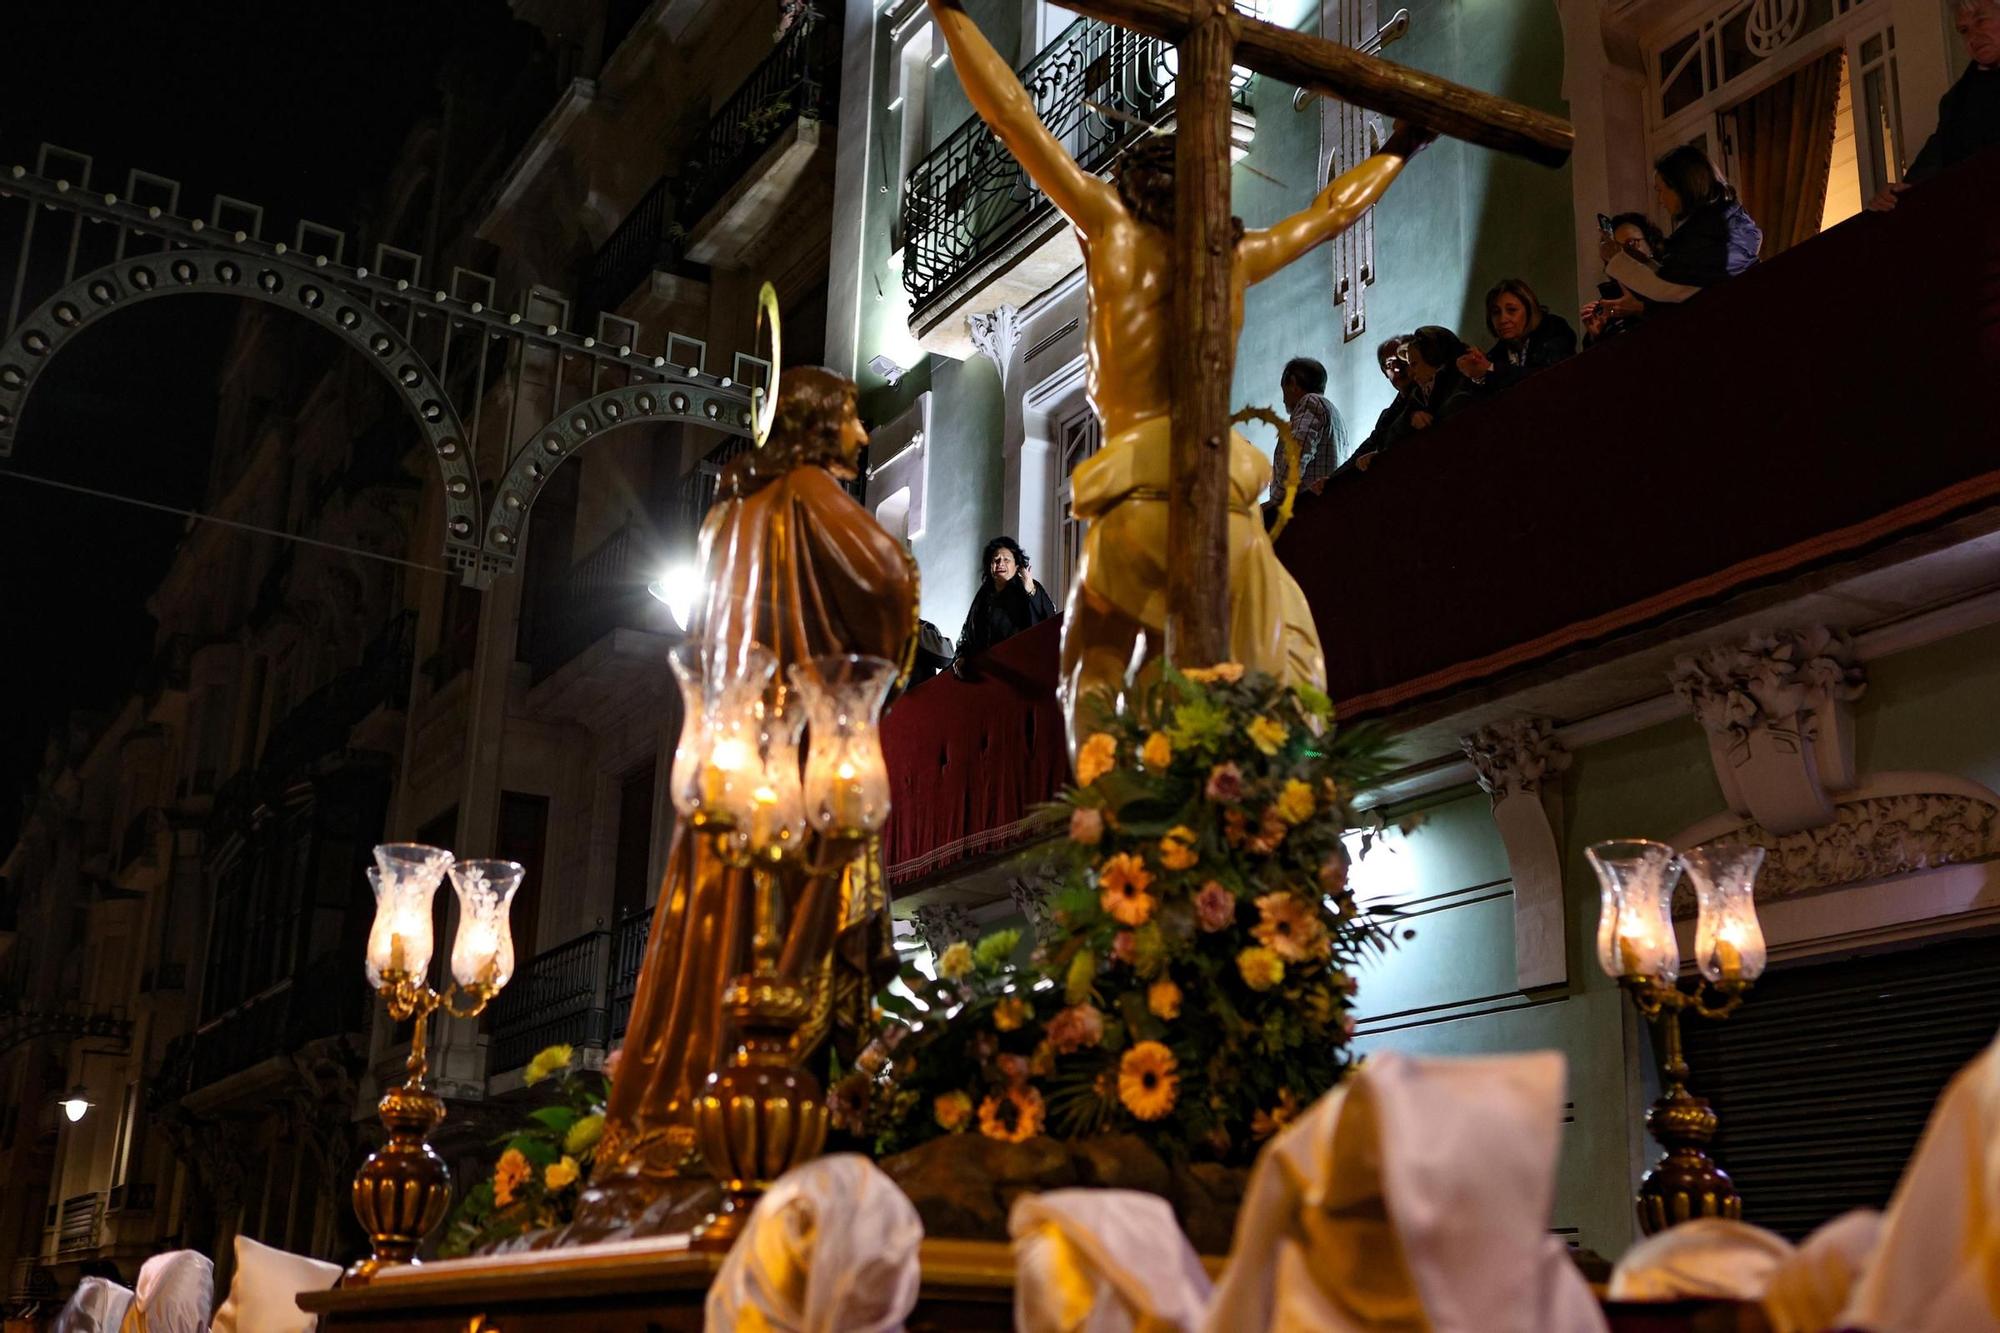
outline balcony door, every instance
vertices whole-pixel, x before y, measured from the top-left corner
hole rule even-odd
[[[1891,0],[1721,0],[1656,32],[1647,44],[1650,158],[1686,142],[1702,147],[1730,181],[1745,189],[1746,205],[1768,236],[1784,230],[1793,242],[1846,219],[1887,183],[1900,180],[1910,152],[1902,142],[1901,78]],[[1766,259],[1786,247],[1782,240],[1765,248]]]

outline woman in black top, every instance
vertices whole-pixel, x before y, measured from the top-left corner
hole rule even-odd
[[[1471,349],[1456,362],[1459,370],[1475,383],[1488,390],[1509,387],[1533,372],[1572,356],[1576,350],[1576,333],[1565,319],[1548,311],[1525,280],[1511,278],[1502,280],[1485,295],[1486,325],[1497,341],[1488,353]]]
[[[1360,470],[1366,471],[1376,455],[1397,442],[1430,428],[1435,422],[1456,414],[1482,396],[1482,390],[1457,368],[1459,360],[1471,349],[1452,331],[1441,326],[1422,326],[1406,338],[1396,359],[1401,379],[1385,360],[1385,371],[1400,388],[1398,399],[1351,461]]]
[[[982,561],[987,574],[974,598],[959,637],[953,669],[960,672],[965,659],[982,652],[1009,637],[1057,614],[1048,591],[1033,580],[1025,554],[1011,536],[999,536],[986,543]]]
[[[1676,227],[1664,241],[1657,266],[1644,265],[1609,236],[1600,241],[1609,276],[1647,303],[1683,302],[1701,289],[1742,273],[1757,262],[1762,242],[1762,232],[1741,206],[1734,192],[1699,147],[1684,145],[1665,154],[1656,165],[1655,189],[1660,205],[1673,219]],[[1609,302],[1612,314],[1627,313]]]

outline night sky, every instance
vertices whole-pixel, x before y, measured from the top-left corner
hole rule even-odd
[[[454,35],[470,23],[506,22],[505,0],[300,0],[169,3],[19,6],[0,45],[0,169],[33,164],[37,144],[46,141],[95,157],[91,187],[123,193],[130,166],[182,181],[181,214],[206,217],[215,192],[264,205],[266,238],[289,238],[298,216],[351,230],[372,186],[392,165],[410,128],[436,109],[438,72]],[[152,655],[153,627],[143,608],[183,529],[183,519],[61,492],[0,475],[0,767],[0,858],[12,844],[50,732],[75,711],[114,709]],[[27,399],[13,456],[0,471],[42,475],[191,509],[201,506],[221,354],[236,308],[224,298],[181,297],[155,301],[110,318],[63,350]],[[10,295],[23,210],[17,201],[0,201],[0,301]]]

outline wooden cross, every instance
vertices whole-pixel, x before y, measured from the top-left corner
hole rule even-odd
[[[1173,421],[1168,542],[1173,553],[1167,591],[1167,652],[1182,665],[1214,664],[1229,657],[1228,479],[1229,400],[1236,348],[1231,316],[1231,69],[1235,65],[1460,139],[1555,166],[1568,159],[1575,135],[1564,120],[1355,50],[1240,14],[1227,0],[1056,0],[1072,11],[1178,43],[1176,94],[1176,223],[1173,241],[1175,319],[1183,337],[1172,369]]]

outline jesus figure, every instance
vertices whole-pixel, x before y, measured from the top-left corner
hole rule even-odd
[[[1073,512],[1087,524],[1081,561],[1067,600],[1063,632],[1061,693],[1073,748],[1081,740],[1079,717],[1096,691],[1118,697],[1135,668],[1160,652],[1166,620],[1170,427],[1174,288],[1175,140],[1171,133],[1145,136],[1120,156],[1109,183],[1080,167],[1039,119],[1016,74],[955,0],[928,0],[973,108],[1074,226],[1084,258],[1088,293],[1087,394],[1103,428],[1104,446],[1072,476]],[[1271,478],[1271,465],[1257,448],[1233,431],[1230,442],[1228,534],[1231,656],[1249,669],[1264,671],[1288,683],[1325,686],[1324,656],[1304,595],[1276,557],[1255,502]],[[1404,122],[1378,153],[1331,181],[1309,207],[1267,229],[1247,230],[1234,220],[1231,302],[1232,337],[1241,332],[1244,291],[1354,224],[1434,135]]]

